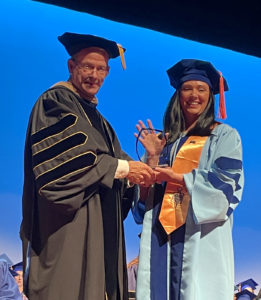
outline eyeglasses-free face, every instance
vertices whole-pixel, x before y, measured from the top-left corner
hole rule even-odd
[[[180,89],[180,102],[185,118],[187,127],[194,123],[206,108],[209,101],[210,93],[210,89],[208,84],[202,81],[192,80],[183,83]]]

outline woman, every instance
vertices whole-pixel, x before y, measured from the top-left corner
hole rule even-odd
[[[156,182],[153,187],[141,189],[133,210],[136,221],[143,223],[140,250],[137,287],[137,299],[172,300],[233,300],[234,278],[232,231],[233,211],[241,199],[243,184],[242,155],[241,142],[239,135],[236,130],[225,124],[220,123],[215,120],[214,109],[215,105],[214,94],[220,93],[220,101],[219,114],[221,118],[225,118],[224,98],[224,90],[228,90],[227,83],[220,73],[208,62],[189,59],[183,59],[167,71],[171,84],[176,90],[168,105],[164,117],[164,131],[167,142],[154,132],[151,121],[147,121],[150,128],[146,130],[143,122],[139,121],[137,128],[140,132],[139,139],[146,150],[147,163],[155,169]],[[167,163],[169,167],[164,168],[156,166]]]

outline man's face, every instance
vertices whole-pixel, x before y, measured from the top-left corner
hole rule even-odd
[[[68,66],[71,76],[71,81],[78,91],[81,97],[86,98],[93,98],[98,92],[103,83],[105,78],[108,74],[109,70],[108,62],[109,58],[107,54],[104,50],[99,48],[92,47],[90,48],[83,49],[73,57],[75,58],[68,60]]]

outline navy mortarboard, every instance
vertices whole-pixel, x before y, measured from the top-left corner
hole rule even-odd
[[[221,72],[217,71],[214,67],[210,62],[192,59],[183,59],[166,71],[170,79],[170,83],[175,89],[179,89],[185,81],[194,80],[202,81],[207,83],[214,94],[220,94],[219,113],[220,118],[222,119],[226,118],[225,106],[224,99],[224,91],[228,91],[228,86],[226,81],[222,76]]]
[[[121,59],[122,65],[124,69],[126,68],[124,58],[124,53],[125,49],[119,44],[118,44],[114,41],[93,35],[85,34],[80,34],[67,32],[62,35],[58,37],[58,39],[64,46],[70,56],[72,56],[77,53],[83,49],[91,47],[96,47],[104,49],[108,54],[110,58],[115,58],[121,55]]]
[[[18,273],[10,268],[9,269],[9,270],[13,277],[17,276],[18,274]]]
[[[239,283],[236,285],[238,288],[241,287],[241,291],[245,289],[249,288],[253,290],[255,290],[257,285],[259,284],[257,283],[251,278],[249,279],[248,279]]]
[[[214,67],[210,62],[192,59],[183,59],[170,68],[167,72],[170,80],[170,83],[174,88],[179,89],[184,82],[190,80],[199,80],[205,82],[209,85],[212,90],[214,94],[218,94],[220,90],[220,74]],[[224,90],[227,91],[228,87],[226,80],[224,78]]]
[[[251,300],[256,298],[256,295],[248,290],[247,291],[246,289],[236,294],[236,299],[239,300]]]
[[[12,270],[16,271],[15,272],[19,271],[23,271],[23,263],[21,262],[18,263],[12,266]]]

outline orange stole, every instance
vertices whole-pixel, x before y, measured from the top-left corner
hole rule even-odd
[[[185,223],[189,206],[190,198],[185,185],[180,184],[173,182],[168,182],[166,188],[163,199],[159,219],[163,227],[167,234],[171,233]],[[179,151],[173,163],[172,168],[175,173],[185,174],[190,172],[194,169],[198,167],[199,162],[202,150],[208,136],[200,137],[202,136],[190,136],[182,146]]]

